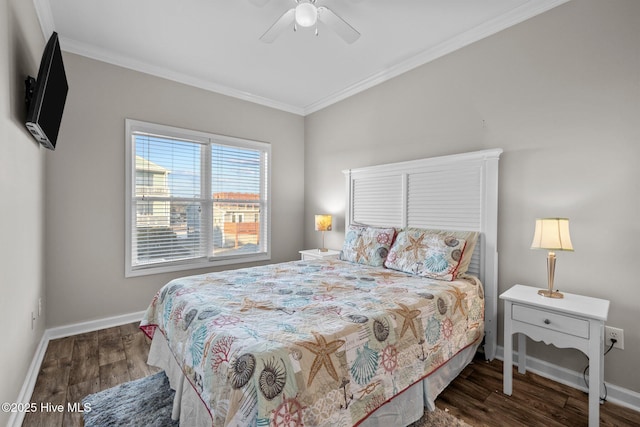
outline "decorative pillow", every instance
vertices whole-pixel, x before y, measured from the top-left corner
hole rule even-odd
[[[373,266],[382,266],[386,258],[395,235],[395,228],[379,228],[360,225],[351,225],[346,229],[345,238],[341,254],[341,259],[352,262]]]
[[[426,233],[437,234],[444,236],[452,236],[460,239],[465,240],[466,244],[457,271],[457,276],[466,273],[469,267],[477,241],[480,233],[476,231],[469,231],[455,230],[457,231],[434,229],[423,229]]]
[[[429,232],[423,229],[408,228],[400,232],[391,248],[384,265],[388,268],[439,280],[453,281],[459,273],[459,267],[466,245],[466,241],[456,236]]]

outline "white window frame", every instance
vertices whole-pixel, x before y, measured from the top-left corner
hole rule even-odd
[[[131,277],[243,263],[271,260],[271,147],[268,143],[226,136],[129,119],[125,119],[125,140],[126,144],[125,167],[125,277]],[[205,177],[202,192],[205,196],[200,200],[203,204],[203,229],[209,237],[204,239],[209,242],[213,242],[213,195],[211,191],[211,145],[218,144],[241,148],[256,149],[264,152],[261,191],[264,195],[266,209],[260,209],[260,239],[265,242],[264,251],[248,254],[220,255],[150,264],[133,265],[133,234],[136,218],[132,210],[136,181],[134,136],[137,132],[198,142],[208,147],[202,161],[202,172]]]

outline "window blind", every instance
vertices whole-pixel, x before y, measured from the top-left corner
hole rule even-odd
[[[133,203],[135,210],[135,231],[132,237],[134,247],[132,264],[137,266],[204,257],[206,249],[201,240],[202,228],[202,215],[206,195],[202,194],[201,159],[202,143],[163,136],[158,136],[134,131],[136,167],[135,197]]]
[[[128,172],[127,257],[126,269],[129,275],[194,268],[213,263],[247,262],[256,259],[264,259],[269,256],[268,225],[269,144],[133,121],[127,121],[127,140],[130,146],[127,151],[130,155]]]

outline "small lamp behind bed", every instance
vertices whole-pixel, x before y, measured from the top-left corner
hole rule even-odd
[[[566,218],[543,218],[541,219],[536,219],[535,231],[531,249],[545,249],[549,250],[547,260],[548,284],[548,289],[537,291],[541,296],[552,298],[563,298],[564,294],[553,290],[554,283],[555,263],[556,259],[554,251],[558,250],[565,251],[573,251],[573,247],[571,241],[569,231],[569,220]]]
[[[318,250],[321,252],[327,252],[329,249],[325,248],[324,235],[325,231],[332,231],[332,215],[322,214],[320,215],[315,215],[315,231],[322,231],[322,247]]]

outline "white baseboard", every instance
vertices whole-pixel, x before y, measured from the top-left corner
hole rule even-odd
[[[559,367],[543,360],[527,356],[526,361],[527,370],[536,374],[554,381],[583,391],[588,393],[588,389],[584,383],[582,373]],[[605,382],[607,389],[607,400],[615,404],[640,412],[640,393],[609,383]],[[497,359],[503,360],[504,350],[503,346],[498,346],[496,356]],[[517,364],[517,352],[514,352],[514,365]]]
[[[101,319],[52,328],[45,331],[45,334],[48,334],[48,339],[51,340],[94,331],[107,328],[126,324],[141,320],[145,312],[145,311],[138,312]]]
[[[48,344],[47,331],[45,330],[36,350],[26,375],[26,377],[17,399],[16,402],[21,402],[25,403],[29,402],[33,392],[41,365],[45,355]],[[7,426],[21,427],[22,423],[26,412],[13,412],[9,418]]]
[[[57,339],[107,328],[126,324],[141,320],[145,312],[142,311],[134,313],[90,321],[64,326],[52,328],[45,330],[38,346],[35,352],[24,382],[16,402],[28,403],[31,399],[38,375],[41,366],[50,340]],[[7,426],[10,427],[20,427],[24,421],[25,412],[16,412],[11,414]]]

